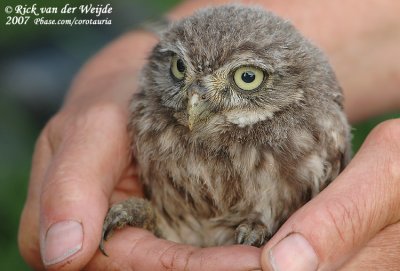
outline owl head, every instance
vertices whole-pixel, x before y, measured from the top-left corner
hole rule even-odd
[[[200,10],[192,16],[174,23],[161,35],[159,44],[155,48],[144,71],[143,91],[171,115],[175,122],[183,126],[190,132],[231,128],[246,129],[273,121],[277,116],[290,112],[290,119],[309,114],[316,107],[323,107],[325,100],[340,100],[341,92],[334,75],[326,59],[320,51],[296,31],[290,23],[271,13],[255,7],[245,7],[237,5],[231,5]]]

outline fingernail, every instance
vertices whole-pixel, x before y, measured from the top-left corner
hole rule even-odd
[[[47,266],[55,264],[60,262],[64,260],[77,252],[81,249],[83,240],[83,229],[81,223],[73,220],[66,220],[54,224],[49,228],[46,234],[43,244],[42,256],[44,264]]]
[[[271,249],[269,253],[270,262],[272,267],[274,271],[313,271],[317,270],[318,266],[318,258],[313,248],[303,236],[295,233],[290,235],[282,240]]]

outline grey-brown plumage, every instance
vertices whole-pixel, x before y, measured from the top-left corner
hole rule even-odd
[[[134,96],[131,106],[132,114],[129,126],[132,134],[133,148],[147,196],[153,207],[152,212],[148,202],[134,199],[112,206],[107,216],[103,234],[105,240],[114,228],[126,225],[144,226],[166,239],[201,246],[210,246],[236,243],[262,246],[290,215],[329,184],[345,166],[349,157],[349,128],[343,109],[342,93],[331,67],[322,53],[296,31],[290,23],[262,9],[234,5],[201,10],[194,15],[173,24],[161,36],[159,44],[155,47],[143,71],[140,92]],[[154,211],[156,224],[149,227],[147,216]]]

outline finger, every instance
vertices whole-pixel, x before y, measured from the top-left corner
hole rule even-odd
[[[389,226],[380,232],[356,255],[339,270],[342,271],[355,271],[376,270],[378,269],[387,271],[392,270],[394,271],[399,269],[400,263],[400,223],[396,223],[396,224]]]
[[[399,168],[400,154],[400,147],[397,139],[400,138],[400,120],[394,120],[381,125],[375,129],[368,137],[360,150],[345,170],[336,180],[314,199],[299,210],[287,221],[263,250],[262,263],[264,268],[283,271],[288,270],[335,270],[342,265],[364,245],[383,228],[400,220],[400,172]]]
[[[127,228],[116,232],[110,240],[106,242],[106,250],[110,253],[108,258],[99,252],[97,254],[85,269],[90,270],[155,270],[159,271],[168,270],[182,271],[186,270],[197,271],[222,271],[226,270],[233,271],[239,271],[261,270],[260,263],[260,259],[261,249],[249,246],[239,246],[212,247],[202,249],[157,238],[145,230],[133,228]]]
[[[28,191],[27,198],[21,215],[18,236],[18,243],[21,254],[24,259],[33,269],[38,270],[43,269],[43,265],[41,260],[39,246],[39,212],[40,194],[44,176],[50,160],[52,156],[52,152],[46,132],[42,132],[37,141],[34,154],[32,161],[32,167]]]
[[[127,117],[125,112],[111,105],[105,105],[92,108],[64,130],[65,135],[58,148],[47,171],[41,193],[40,212],[40,244],[42,260],[46,266],[52,269],[79,270],[89,261],[97,249],[100,239],[103,220],[108,207],[109,198],[113,189],[129,162],[129,146],[126,129]]]

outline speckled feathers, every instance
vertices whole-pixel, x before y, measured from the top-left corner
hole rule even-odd
[[[261,246],[293,212],[329,184],[345,166],[349,157],[349,127],[343,111],[342,93],[332,70],[323,53],[298,33],[290,23],[262,9],[232,5],[201,10],[192,16],[174,23],[161,35],[159,44],[155,47],[143,72],[140,92],[134,96],[131,106],[132,113],[130,127],[133,143],[133,150],[148,197],[157,213],[158,225],[163,237],[172,240],[202,246],[239,243]],[[264,76],[261,84],[253,90],[242,90],[232,77],[239,67],[254,67],[262,71]],[[178,80],[171,73],[171,60],[174,56],[179,57],[185,65],[184,79]],[[195,120],[191,122],[192,112],[191,104],[196,103]]]

